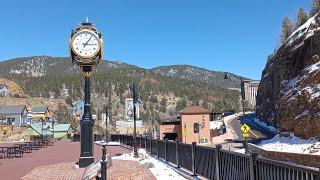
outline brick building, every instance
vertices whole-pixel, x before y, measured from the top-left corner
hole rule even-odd
[[[213,121],[213,113],[206,109],[202,107],[198,106],[190,106],[180,111],[180,116],[175,116],[163,118],[160,128],[160,139],[165,139],[174,140],[176,139],[184,143],[191,144],[192,142],[203,143],[211,142],[213,135],[212,131],[210,127],[210,121]]]
[[[178,116],[173,116],[164,118],[161,119],[160,134],[160,139],[177,140],[181,141],[181,135],[182,131],[180,123],[180,117]]]
[[[185,143],[190,144],[193,142],[200,142],[202,143],[207,142],[211,142],[210,126],[211,112],[206,109],[202,107],[198,106],[190,106],[180,111],[180,118],[181,122],[182,134],[181,142]]]

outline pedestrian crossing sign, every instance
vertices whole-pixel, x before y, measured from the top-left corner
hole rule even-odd
[[[251,128],[246,124],[243,124],[240,129],[245,133],[245,134],[249,132]]]

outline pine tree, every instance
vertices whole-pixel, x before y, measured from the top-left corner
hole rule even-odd
[[[293,31],[293,26],[291,21],[289,17],[287,17],[283,20],[282,25],[282,30],[281,39],[281,43],[284,43],[289,36],[290,36]]]
[[[314,16],[314,15],[320,11],[320,0],[312,0],[312,3],[310,13],[310,17]]]
[[[302,25],[308,21],[308,15],[306,13],[303,8],[300,8],[298,12],[297,19],[296,28],[300,27]]]

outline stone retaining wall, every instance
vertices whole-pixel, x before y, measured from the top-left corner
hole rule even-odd
[[[248,147],[251,153],[252,152],[256,152],[260,155],[266,158],[271,159],[282,161],[287,161],[292,162],[296,164],[307,166],[310,166],[319,168],[320,166],[320,155],[303,154],[293,153],[284,152],[268,151],[261,148],[253,144],[250,144],[249,142]]]

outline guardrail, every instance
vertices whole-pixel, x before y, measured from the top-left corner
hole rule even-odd
[[[179,168],[182,168],[188,171],[194,176],[198,175],[209,179],[220,180],[320,180],[320,173],[319,169],[289,164],[259,157],[257,153],[245,154],[221,149],[221,145],[217,145],[215,148],[211,147],[198,146],[196,143],[188,144],[179,143],[178,141],[167,141],[152,139],[148,137],[137,137],[137,146],[141,148],[145,148],[147,152],[174,165]],[[122,144],[132,147],[134,142],[132,136],[124,135],[111,135],[111,141],[118,141]]]

